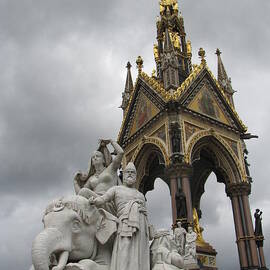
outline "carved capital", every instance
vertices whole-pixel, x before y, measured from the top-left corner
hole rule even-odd
[[[251,187],[250,183],[242,182],[240,183],[232,183],[227,185],[226,188],[226,193],[228,197],[232,197],[245,195],[248,196],[251,192]]]
[[[172,178],[183,177],[191,177],[193,172],[193,170],[192,166],[189,165],[184,163],[172,163],[167,167],[166,168],[166,172],[165,172],[168,179]]]

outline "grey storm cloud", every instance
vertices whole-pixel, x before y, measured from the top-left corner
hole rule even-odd
[[[116,138],[122,121],[122,112],[118,107],[121,103],[121,94],[124,88],[126,72],[125,67],[127,60],[131,61],[134,82],[137,75],[135,64],[136,56],[143,55],[145,72],[150,74],[154,66],[152,47],[156,37],[155,19],[159,12],[158,0],[117,0],[113,1],[67,0],[0,0],[0,204],[0,255],[1,269],[29,269],[31,262],[31,241],[42,228],[41,220],[44,209],[50,200],[73,192],[72,181],[74,174],[77,170],[87,170],[90,153],[96,149],[99,138]],[[269,135],[270,97],[268,84],[270,55],[268,51],[270,43],[269,16],[270,4],[268,0],[255,1],[251,0],[226,1],[196,0],[180,0],[179,5],[184,18],[187,38],[191,40],[193,49],[193,63],[199,63],[197,52],[201,46],[206,50],[207,62],[211,70],[216,74],[216,61],[215,50],[218,46],[223,53],[222,58],[235,90],[235,105],[240,116],[251,132],[259,135],[259,140],[248,141],[250,169],[254,181],[250,201],[252,213],[257,206],[264,211],[265,254],[270,254],[270,238],[269,161],[270,139]],[[230,200],[226,197],[223,184],[218,184],[212,175],[207,182],[202,200],[204,237],[218,252],[218,268],[227,270],[239,268]],[[150,220],[158,227],[170,228],[171,216],[169,189],[165,184],[157,180],[155,184],[155,189],[147,194]]]

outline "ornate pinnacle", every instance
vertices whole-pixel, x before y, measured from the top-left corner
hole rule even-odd
[[[222,52],[217,48],[216,51],[215,55],[216,54],[218,56],[220,56]]]
[[[136,61],[138,72],[140,74],[141,74],[143,66],[143,60],[141,56],[138,56],[137,60]]]
[[[132,66],[130,62],[128,61],[126,68],[129,70],[130,70]]]
[[[200,48],[198,54],[201,59],[201,63],[206,64],[205,55],[205,50],[202,48]]]

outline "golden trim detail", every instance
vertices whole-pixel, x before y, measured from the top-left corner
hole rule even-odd
[[[231,104],[231,103],[228,98],[225,94],[224,90],[222,88],[218,82],[214,75],[207,65],[206,64],[206,68],[209,73],[210,74],[212,78],[215,82],[219,90],[222,94],[224,98],[228,104],[230,108],[239,122],[245,133],[247,130],[247,128],[242,121],[239,116],[235,109]]]
[[[167,166],[168,166],[170,162],[169,157],[167,153],[165,144],[159,139],[155,137],[150,137],[144,136],[139,143],[138,146],[135,151],[131,159],[132,162],[136,162],[135,161],[139,153],[145,144],[153,144],[158,147],[161,152],[163,155],[166,167]]]
[[[190,164],[191,164],[191,157],[192,151],[196,143],[202,138],[208,136],[212,136],[216,138],[225,148],[229,153],[234,161],[237,167],[240,174],[241,178],[243,182],[247,182],[247,177],[242,168],[238,158],[235,154],[231,148],[223,138],[219,135],[212,129],[208,129],[210,130],[205,130],[196,132],[196,133],[191,136],[187,143],[187,150],[184,156],[185,163]]]
[[[224,91],[213,74],[209,68],[206,63],[202,63],[199,65],[193,65],[193,70],[191,73],[181,85],[178,89],[171,93],[163,88],[162,84],[153,77],[149,77],[146,73],[142,71],[138,76],[135,84],[134,89],[138,88],[137,87],[139,76],[147,83],[163,98],[165,102],[174,101],[178,101],[182,95],[189,87],[199,74],[204,68],[208,71],[211,77],[215,82],[217,87],[220,92],[236,118],[240,124],[245,133],[247,130],[247,128],[242,121],[239,116],[235,109],[231,104]],[[134,90],[129,100],[128,106],[125,111],[121,127],[118,136],[118,142],[122,132],[123,126],[126,120],[127,114],[130,108],[131,102],[134,96],[135,90]]]

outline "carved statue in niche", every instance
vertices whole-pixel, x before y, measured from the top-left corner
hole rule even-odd
[[[176,202],[177,218],[179,219],[188,217],[187,216],[187,211],[186,202],[186,198],[184,193],[180,188],[176,193],[175,196]]]
[[[133,163],[130,162],[123,171],[123,186],[115,186],[111,188],[103,195],[92,200],[92,203],[98,206],[102,206],[107,202],[113,201],[116,207],[116,211],[119,221],[117,233],[113,249],[111,266],[110,270],[150,270],[149,257],[149,227],[144,195],[135,188],[136,180],[136,169]]]
[[[173,153],[180,152],[181,136],[179,124],[176,122],[175,122],[171,124],[171,130],[170,128],[171,137],[172,147],[172,151]]]

